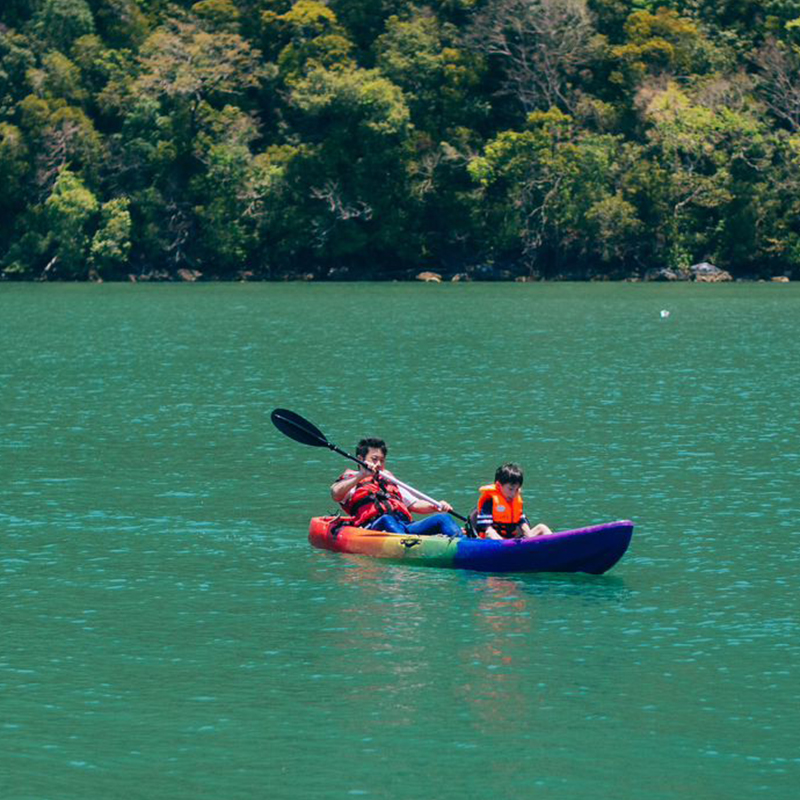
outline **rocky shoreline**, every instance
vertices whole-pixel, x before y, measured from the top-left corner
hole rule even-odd
[[[661,268],[644,271],[640,274],[602,274],[562,273],[553,275],[523,274],[511,269],[501,269],[486,265],[456,272],[426,270],[418,272],[360,274],[345,268],[330,269],[325,275],[312,272],[289,272],[281,274],[263,275],[253,271],[243,271],[232,277],[222,277],[196,269],[180,268],[175,270],[157,269],[141,273],[129,273],[125,279],[115,282],[146,283],[245,282],[362,282],[366,281],[446,283],[473,282],[510,282],[525,283],[548,282],[650,282],[673,283],[687,282],[704,283],[759,282],[787,283],[800,278],[798,274],[733,276],[730,272],[707,262],[701,262],[684,269]],[[26,282],[64,282],[59,277],[43,273],[40,277]],[[90,270],[86,277],[86,282],[101,283],[106,281],[96,271]],[[15,276],[0,273],[0,281],[16,282]]]

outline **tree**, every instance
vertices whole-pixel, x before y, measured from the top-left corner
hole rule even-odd
[[[617,62],[617,68],[611,75],[612,81],[631,90],[637,86],[648,76],[683,76],[703,69],[703,60],[706,55],[707,44],[696,24],[673,9],[659,7],[655,14],[648,10],[634,10],[627,19],[624,27],[627,41],[612,48],[610,57]]]
[[[754,271],[765,275],[794,271],[796,278],[800,273],[800,135],[790,135],[780,132],[774,139],[774,154],[770,171],[762,176],[762,180],[751,187],[752,211],[747,229],[753,232],[754,242],[750,242],[750,251],[742,261],[753,265]],[[741,224],[741,220],[731,220],[731,225]]]
[[[405,148],[410,131],[409,112],[401,90],[375,70],[334,70],[316,69],[296,84],[291,96],[292,121],[305,146],[291,162],[288,174],[300,191],[299,202],[313,210],[310,225],[314,235],[315,250],[323,261],[343,260],[371,264],[379,255],[396,262],[398,253],[409,242],[403,235],[406,183]]]
[[[408,15],[413,5],[409,0],[328,0],[328,4],[359,49],[363,57],[367,55],[375,40],[383,32],[387,18],[394,16],[403,17]],[[365,57],[364,61],[366,66],[372,66]]]
[[[241,15],[233,0],[201,0],[192,6],[192,11],[203,23],[204,28],[212,32],[219,32],[238,33]]]
[[[328,6],[314,0],[298,0],[285,14],[272,14],[272,23],[276,36],[283,45],[277,57],[278,71],[284,82],[290,84],[317,67],[329,69],[347,69],[355,66],[350,57],[353,47],[344,30],[339,24],[335,14]]]
[[[22,132],[18,127],[4,122],[0,122],[0,209],[6,210],[19,206],[23,189],[23,184],[29,170],[28,157],[28,151]]]
[[[129,209],[130,204],[128,198],[118,198],[102,204],[100,211],[100,223],[92,238],[89,250],[89,264],[99,277],[118,277],[127,266],[131,247],[131,236],[132,224]]]
[[[147,20],[141,6],[145,4],[140,0],[89,0],[93,6],[97,32],[108,49],[138,48],[146,37],[148,28]]]
[[[526,112],[554,107],[572,111],[576,102],[576,92],[573,82],[579,70],[590,62],[599,43],[585,0],[490,0],[484,10],[476,15],[470,33],[470,41],[479,51],[499,62],[503,71],[505,91],[515,97]]]
[[[756,54],[755,62],[760,71],[758,83],[759,92],[771,113],[785,124],[792,133],[800,132],[800,47],[784,43],[771,36]]]
[[[623,264],[629,259],[632,251],[637,248],[631,247],[644,228],[635,205],[624,198],[620,190],[616,194],[606,196],[592,204],[586,213],[586,219],[590,226],[593,249],[597,250],[602,262],[616,266]]]
[[[54,251],[54,255],[44,272],[56,272],[61,276],[69,278],[87,277],[89,269],[88,258],[91,239],[91,233],[99,206],[96,197],[83,183],[77,175],[66,168],[61,171],[45,204],[50,230],[51,245]]]
[[[31,42],[24,36],[5,29],[0,24],[0,118],[13,116],[15,105],[31,91],[29,75],[35,64],[36,60],[31,48]]]
[[[118,190],[131,194],[153,185],[164,185],[173,168],[177,154],[171,116],[162,113],[157,100],[142,95],[131,105],[122,123],[121,130],[109,137],[109,145],[113,182]]]
[[[580,129],[572,118],[555,109],[530,114],[525,131],[504,131],[487,144],[482,155],[470,162],[469,171],[481,188],[482,208],[486,216],[483,235],[490,245],[489,257],[500,260],[521,258],[531,273],[551,275],[565,268],[589,270],[598,258],[607,263],[606,269],[618,269],[634,260],[638,249],[636,233],[642,228],[633,203],[624,196],[628,190],[626,176],[637,153],[617,137],[589,133]]]
[[[73,171],[80,174],[83,179],[94,186],[98,184],[101,167],[105,150],[103,140],[95,128],[90,118],[80,109],[69,106],[63,106],[52,112],[42,133],[40,141],[41,148],[37,156],[37,184],[44,190],[48,190],[56,176],[68,163]]]
[[[221,32],[209,33],[190,20],[173,18],[148,37],[142,47],[140,58],[141,77],[136,81],[134,90],[173,104],[177,113],[186,113],[188,120],[188,136],[193,136],[196,131],[197,114],[202,102],[214,105],[242,95],[247,89],[257,87],[263,73],[259,60],[260,54],[237,34]]]
[[[0,122],[0,260],[5,255],[17,217],[23,212],[29,199],[25,190],[25,182],[29,172],[28,151],[22,132],[19,128],[8,123]]]
[[[418,13],[406,20],[393,16],[387,21],[386,30],[375,42],[376,65],[382,74],[402,89],[415,127],[424,130],[437,139],[448,130],[467,125],[475,126],[480,119],[488,116],[488,104],[477,99],[475,91],[480,84],[485,69],[482,58],[470,51],[456,46],[459,36],[452,25],[443,25],[429,13]]]
[[[87,94],[81,83],[81,72],[73,62],[59,51],[49,51],[42,59],[42,69],[36,71],[36,79],[37,89],[40,95],[50,100],[61,99],[72,105],[79,106],[87,100]]]
[[[28,20],[35,9],[34,3],[30,0],[5,0],[0,8],[0,26],[7,25],[12,28],[21,26]]]
[[[742,235],[743,231],[727,228],[726,220],[731,209],[750,195],[749,185],[757,180],[769,162],[770,154],[762,126],[747,110],[735,110],[724,104],[713,107],[699,104],[671,82],[664,90],[653,95],[645,110],[648,125],[647,136],[651,145],[651,160],[663,168],[658,203],[661,207],[657,234],[664,242],[666,260],[669,266],[683,268],[702,258],[715,258],[723,254],[729,242]]]
[[[256,123],[236,107],[227,107],[203,124],[204,133],[198,138],[198,159],[205,165],[205,170],[193,179],[191,187],[199,233],[197,248],[204,262],[214,263],[221,274],[231,275],[244,270],[256,245],[257,216],[253,207],[257,199],[253,192],[256,167],[250,146],[258,135]]]
[[[41,8],[34,18],[34,28],[40,40],[49,47],[67,53],[75,40],[84,35],[95,33],[95,24],[93,15],[90,7],[86,0],[44,0]]]

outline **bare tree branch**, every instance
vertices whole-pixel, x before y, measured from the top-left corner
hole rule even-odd
[[[312,197],[325,203],[332,220],[327,226],[317,219],[314,224],[316,232],[316,238],[320,246],[326,241],[329,234],[340,222],[359,219],[367,221],[372,219],[373,211],[372,207],[362,201],[357,201],[355,205],[348,205],[345,201],[338,181],[327,181],[322,188],[312,187],[311,192]]]
[[[569,80],[589,61],[593,48],[593,41],[596,34],[585,0],[493,0],[476,18],[469,35],[469,41],[479,52],[499,58],[505,70],[505,91],[517,97],[527,113],[538,108],[558,107],[572,111],[576,101]]]
[[[762,74],[758,83],[761,96],[769,109],[775,116],[787,123],[793,133],[800,131],[800,56],[797,51],[774,39],[769,39],[756,55],[755,61]]]

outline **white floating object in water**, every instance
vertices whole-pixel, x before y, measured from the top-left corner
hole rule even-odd
[[[670,311],[665,309],[661,309],[660,314],[661,318],[668,318],[670,315]]]

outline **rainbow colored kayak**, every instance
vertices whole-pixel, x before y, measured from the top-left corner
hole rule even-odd
[[[613,522],[527,539],[501,540],[394,534],[346,526],[336,527],[337,517],[315,517],[310,522],[309,541],[313,546],[337,552],[356,554],[426,565],[491,572],[583,572],[600,575],[615,565],[627,550],[633,531],[633,523],[627,520]]]

